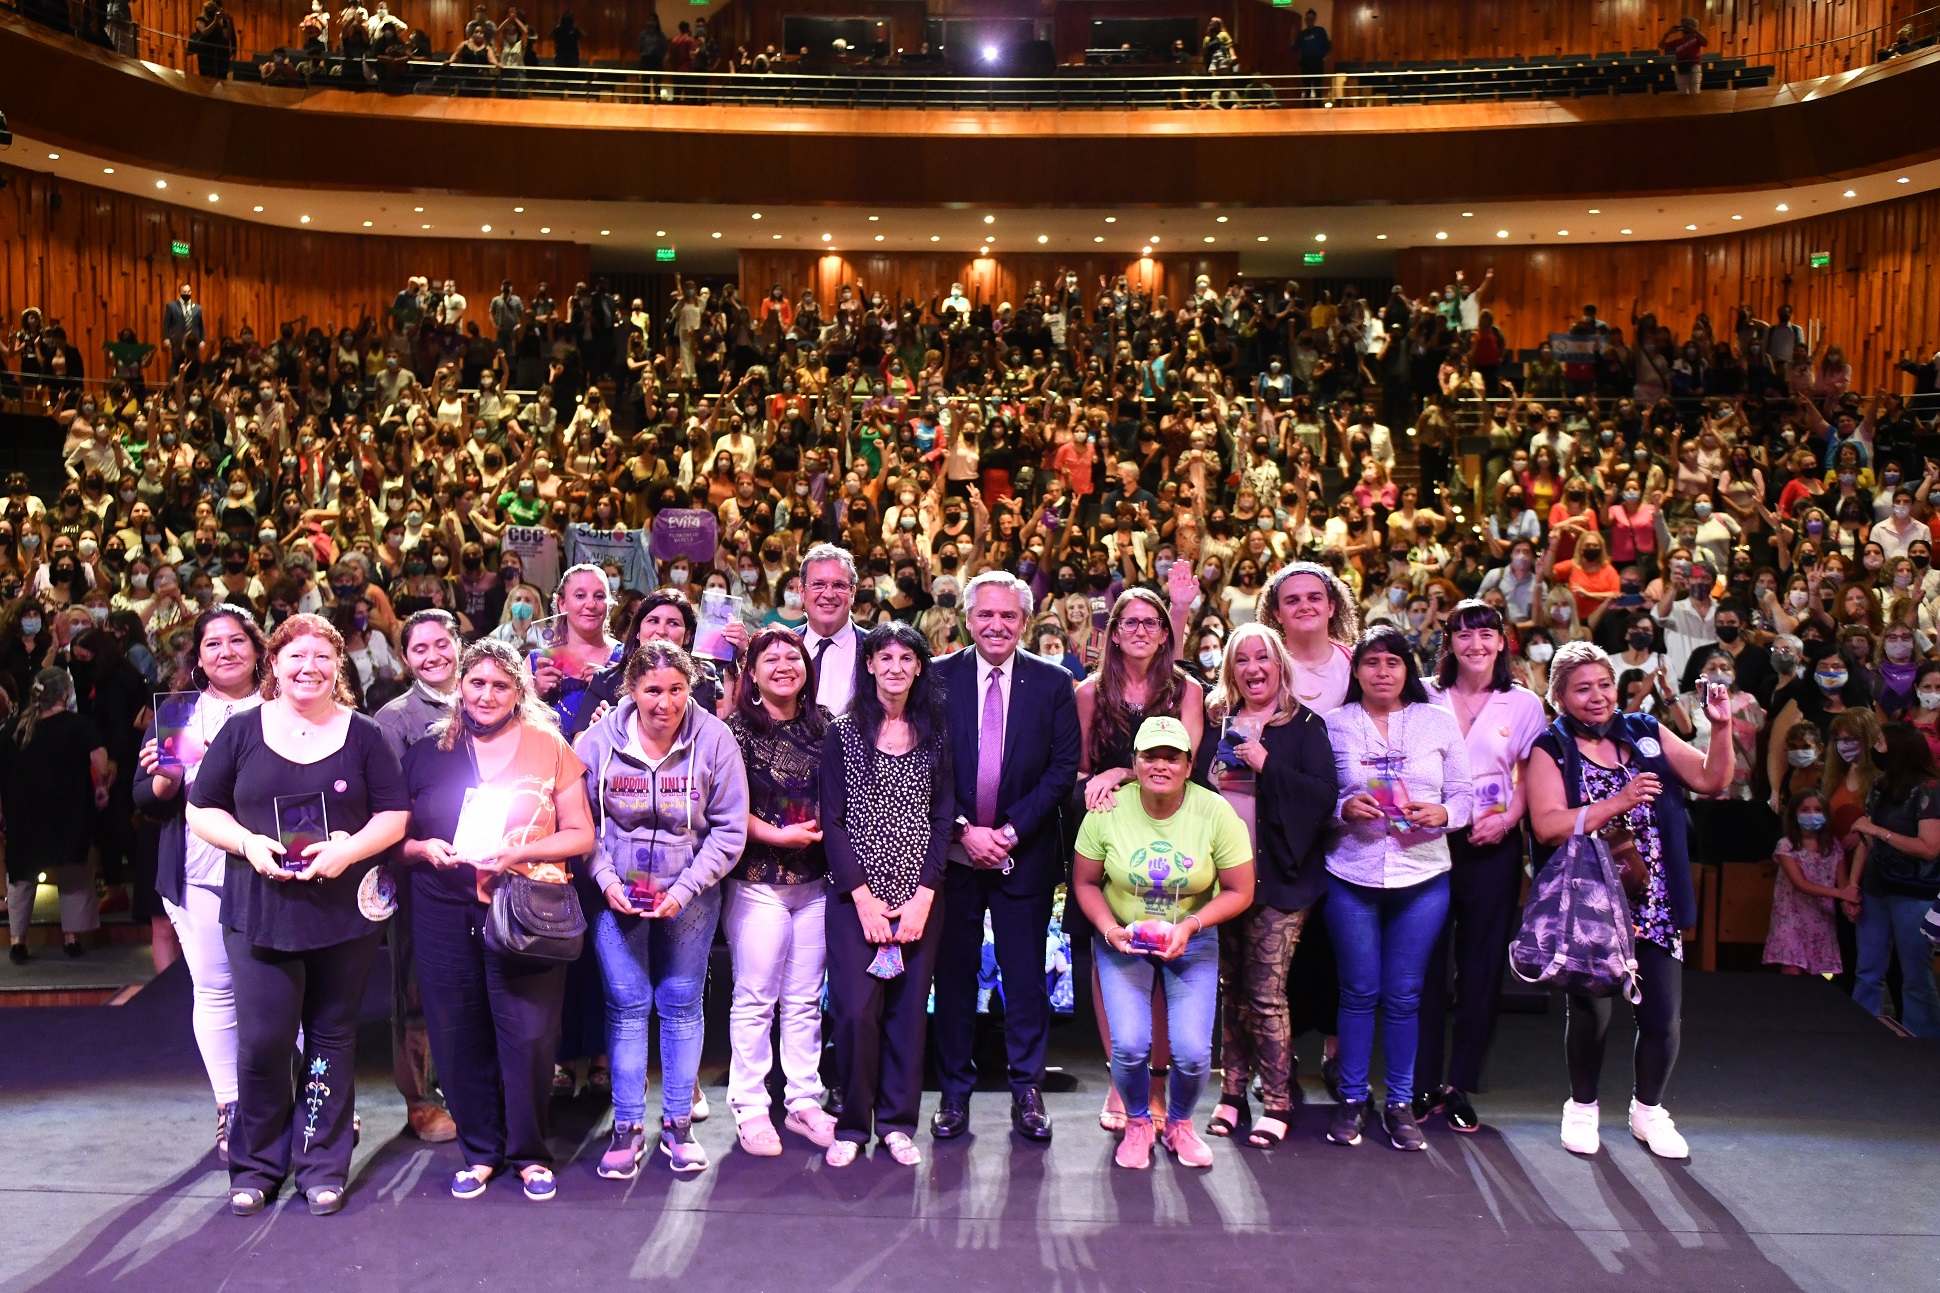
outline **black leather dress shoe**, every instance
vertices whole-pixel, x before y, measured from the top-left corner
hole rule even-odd
[[[932,1116],[930,1127],[933,1137],[938,1140],[950,1140],[961,1136],[967,1129],[967,1109],[963,1103],[945,1100]]]
[[[1026,1088],[1020,1095],[1012,1097],[1011,1116],[1015,1130],[1027,1139],[1035,1141],[1049,1141],[1052,1137],[1052,1126],[1039,1089],[1034,1086]]]

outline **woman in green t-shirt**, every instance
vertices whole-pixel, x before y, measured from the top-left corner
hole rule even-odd
[[[1110,1029],[1112,1079],[1130,1116],[1115,1160],[1122,1167],[1147,1169],[1156,1133],[1150,1114],[1151,1004],[1155,978],[1164,991],[1171,1060],[1164,1141],[1184,1166],[1210,1167],[1213,1156],[1193,1126],[1192,1113],[1209,1074],[1218,977],[1218,940],[1211,928],[1245,913],[1253,903],[1253,853],[1247,832],[1235,810],[1213,791],[1190,783],[1191,740],[1183,723],[1173,717],[1146,718],[1134,739],[1133,773],[1140,793],[1118,795],[1115,808],[1086,815],[1077,840],[1072,891],[1107,945],[1095,948],[1100,989]]]

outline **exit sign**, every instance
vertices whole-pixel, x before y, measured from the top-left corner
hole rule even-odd
[[[1816,269],[1830,267],[1831,259],[1829,252],[1811,252],[1808,259],[1811,267]]]
[[[655,258],[657,262],[673,262],[676,257],[676,250],[671,247],[660,247],[655,249]]]
[[[1303,263],[1307,265],[1320,265],[1325,263],[1325,253],[1320,251],[1308,251],[1303,253]]]
[[[183,258],[190,256],[191,250],[189,242],[181,240],[173,240],[171,244],[171,253],[174,257]]]

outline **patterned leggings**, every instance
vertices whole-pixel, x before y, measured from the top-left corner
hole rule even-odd
[[[1219,927],[1219,981],[1223,1003],[1223,1096],[1238,1097],[1246,1092],[1251,1078],[1257,1074],[1262,1081],[1264,1105],[1268,1111],[1283,1111],[1291,1108],[1292,1044],[1286,985],[1288,971],[1308,914],[1306,909],[1288,912],[1261,905]]]

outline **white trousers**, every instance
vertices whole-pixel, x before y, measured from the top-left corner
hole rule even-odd
[[[729,1024],[731,1053],[727,1095],[737,1121],[767,1113],[771,1103],[765,1083],[773,1062],[771,1033],[778,1014],[786,1107],[791,1110],[820,1105],[825,1091],[819,1075],[821,1051],[821,994],[826,965],[825,918],[826,885],[820,882],[786,886],[725,881],[724,924],[733,962],[734,985]]]
[[[227,1104],[238,1100],[237,1057],[238,1053],[236,1005],[220,919],[221,891],[189,884],[185,889],[186,908],[163,899],[165,910],[177,934],[193,983],[192,1027],[218,1104]]]

